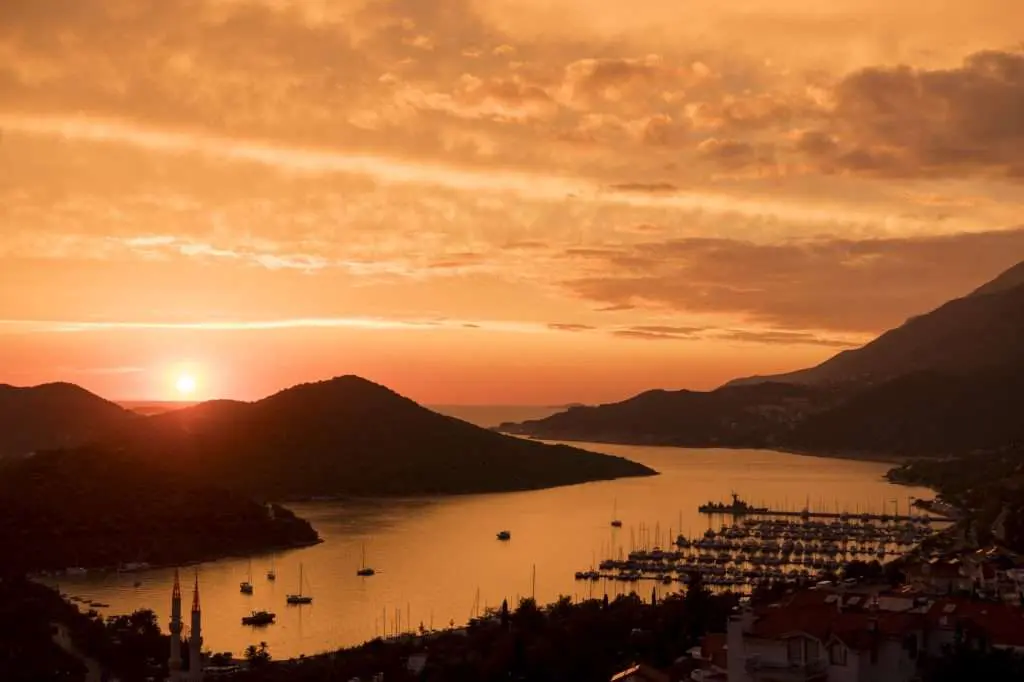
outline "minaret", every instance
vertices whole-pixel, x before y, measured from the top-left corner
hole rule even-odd
[[[189,682],[203,682],[202,648],[201,617],[198,578],[198,571],[196,573],[191,614],[191,627],[189,641],[190,664],[189,675]]]
[[[178,570],[176,569],[174,575],[174,581],[172,594],[171,617],[169,626],[170,636],[169,679],[173,682],[180,682],[182,677],[181,636],[183,626],[181,618],[181,595]]]

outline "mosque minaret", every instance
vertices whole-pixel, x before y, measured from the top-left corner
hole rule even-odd
[[[175,570],[172,594],[171,615],[169,627],[170,634],[169,682],[203,682],[201,616],[199,596],[198,574],[196,575],[191,614],[191,625],[188,644],[190,665],[188,671],[184,670],[181,654],[181,635],[183,630],[179,571]]]

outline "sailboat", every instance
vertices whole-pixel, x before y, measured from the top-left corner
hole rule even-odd
[[[272,556],[270,569],[267,571],[266,576],[267,580],[272,581],[276,580],[276,574],[274,566],[274,560]]]
[[[293,594],[287,595],[286,600],[288,604],[293,605],[312,604],[312,597],[310,596],[303,595],[302,591],[303,587],[303,567],[300,562],[299,581],[299,590],[297,594]]]
[[[611,522],[611,526],[617,528],[622,527],[622,521],[617,518],[617,498],[613,503],[613,514]]]
[[[250,595],[254,593],[254,588],[252,584],[252,577],[251,558],[249,564],[247,580],[240,583],[240,591],[241,593]]]
[[[375,571],[373,568],[366,565],[365,556],[365,543],[362,548],[362,560],[361,567],[357,571],[357,576],[367,577],[375,575]]]

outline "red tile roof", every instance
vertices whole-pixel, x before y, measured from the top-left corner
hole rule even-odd
[[[833,599],[831,603],[825,603],[826,592],[809,592],[772,607],[759,610],[750,632],[752,636],[765,639],[780,639],[803,634],[825,642],[834,636],[853,649],[863,649],[871,646],[875,637],[899,638],[911,633],[928,629],[954,629],[958,623],[969,630],[983,635],[993,644],[1007,646],[1024,646],[1024,610],[1006,604],[951,597],[935,600],[928,608],[904,611],[872,610],[864,608],[844,608],[841,612]],[[870,601],[864,597],[858,604],[863,605]],[[873,628],[877,635],[869,635]]]

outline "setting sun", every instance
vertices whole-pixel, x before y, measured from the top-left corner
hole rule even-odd
[[[196,392],[197,386],[197,381],[192,375],[182,375],[177,380],[175,385],[177,391],[180,396],[191,396]]]

